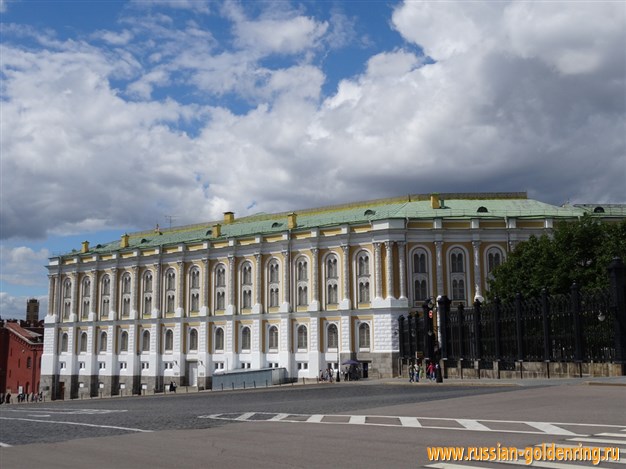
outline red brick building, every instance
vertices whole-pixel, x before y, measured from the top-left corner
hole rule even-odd
[[[28,394],[39,392],[41,363],[41,356],[43,352],[43,322],[31,322],[12,320],[4,321],[0,320],[0,393],[5,394],[9,391],[14,397],[21,392]]]

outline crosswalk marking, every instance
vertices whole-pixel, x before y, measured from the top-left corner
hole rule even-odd
[[[366,424],[366,416],[350,416],[349,423],[352,424],[362,424],[360,425]]]
[[[416,428],[422,427],[421,423],[419,421],[416,417],[399,417],[400,422],[402,426],[407,427],[418,427]]]
[[[554,435],[566,435],[571,436],[576,434],[570,431],[556,426],[550,423],[542,422],[524,422],[528,425],[538,429],[546,433]]]
[[[588,438],[582,437],[578,437],[576,438],[572,438],[568,440],[573,441],[578,441],[586,443],[603,443],[616,445],[625,444],[626,442],[626,441],[622,440],[608,439]]]
[[[197,418],[204,418],[235,421],[309,423],[378,426],[391,426],[413,428],[509,433],[577,437],[574,441],[579,441],[593,443],[626,444],[626,440],[615,440],[610,438],[619,437],[626,437],[625,433],[605,433],[592,436],[606,435],[610,439],[602,440],[586,439],[592,435],[577,433],[561,426],[584,427],[589,426],[602,427],[606,430],[615,428],[622,432],[624,427],[610,424],[605,425],[599,424],[563,423],[478,419],[456,419],[450,418],[372,415],[306,414],[291,414],[260,412],[247,412],[239,414],[230,413],[202,415]],[[509,429],[506,424],[513,424]]]
[[[492,431],[491,429],[475,420],[465,419],[457,419],[457,422],[469,430],[484,431]]]

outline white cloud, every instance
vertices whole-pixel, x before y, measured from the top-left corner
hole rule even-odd
[[[48,35],[39,49],[26,50],[7,43],[3,45],[3,87],[2,152],[3,196],[1,218],[4,236],[32,237],[89,230],[149,228],[168,214],[181,224],[219,219],[223,211],[234,210],[239,217],[252,212],[282,210],[412,192],[525,190],[547,202],[626,202],[622,187],[625,162],[624,55],[617,47],[626,23],[617,13],[597,40],[565,40],[578,25],[576,4],[561,11],[543,11],[561,26],[549,40],[549,18],[534,22],[540,5],[464,2],[456,9],[454,3],[408,2],[395,9],[393,23],[406,40],[421,45],[438,63],[428,63],[410,48],[386,50],[369,58],[361,75],[346,77],[332,96],[320,96],[326,72],[307,55],[331,34],[324,22],[297,12],[264,14],[254,21],[228,3],[238,49],[233,51],[196,23],[177,29],[173,18],[155,15],[123,21],[132,37],[123,52],[74,41],[61,42]],[[255,108],[242,112],[214,105],[184,105],[171,99],[153,100],[157,90],[162,96],[171,87],[181,86],[186,101],[213,102],[231,94]],[[610,10],[584,11],[595,26]],[[264,54],[285,54],[276,66],[263,62]],[[582,56],[578,63],[567,58]]]
[[[6,292],[0,292],[0,317],[5,320],[10,319],[17,319],[26,320],[26,308],[28,300],[34,298],[39,300],[39,320],[43,320],[47,312],[48,304],[48,300],[47,296],[13,296]]]
[[[36,286],[41,286],[42,277],[50,255],[48,249],[43,249],[35,251],[28,247],[22,246],[14,248],[9,248],[0,244],[0,281],[13,285]]]

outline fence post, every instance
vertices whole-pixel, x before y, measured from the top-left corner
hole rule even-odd
[[[499,297],[495,297],[494,302],[495,305],[494,310],[494,328],[495,356],[495,360],[498,362],[501,358],[501,325],[500,321],[501,315],[501,301]]]
[[[474,359],[479,361],[482,357],[482,342],[480,325],[481,315],[481,303],[479,300],[475,300],[474,305],[474,336],[475,354]]]
[[[570,288],[571,294],[571,304],[574,332],[575,347],[574,354],[574,360],[579,363],[582,362],[582,328],[580,314],[580,298],[579,287],[575,281]]]
[[[524,359],[523,335],[522,312],[522,297],[521,293],[517,293],[515,297],[516,328],[517,350],[518,354],[517,358],[521,363]]]
[[[622,364],[622,375],[626,375],[626,267],[620,258],[616,257],[612,261],[608,267],[610,282],[612,305],[615,333],[614,337],[615,351],[615,364]]]
[[[402,358],[406,353],[404,349],[404,317],[401,315],[398,319],[398,326],[399,348],[399,353]]]
[[[544,361],[549,362],[551,357],[550,349],[551,349],[550,345],[551,341],[550,338],[549,315],[549,303],[548,292],[546,288],[543,288],[541,292],[541,297],[542,315],[543,325],[544,347]]]
[[[457,326],[458,330],[459,350],[459,358],[462,360],[464,357],[464,340],[463,336],[464,314],[464,305],[459,303],[458,308],[458,319]]]
[[[440,349],[441,353],[441,358],[446,361],[448,357],[447,350],[447,327],[449,322],[450,300],[445,295],[438,298],[438,312],[441,316],[441,325],[440,329],[441,339]]]
[[[443,378],[447,380],[448,376],[447,361],[448,357],[447,350],[447,330],[449,319],[450,306],[451,302],[447,296],[443,295],[437,299],[438,307],[438,313],[440,315],[440,331],[441,343],[440,345],[441,361],[440,365]]]

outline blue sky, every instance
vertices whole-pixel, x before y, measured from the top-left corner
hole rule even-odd
[[[0,316],[23,317],[27,297],[40,298],[45,312],[47,288],[46,266],[49,256],[79,248],[83,239],[95,243],[117,239],[122,233],[162,226],[188,224],[220,219],[225,210],[240,216],[412,193],[527,190],[531,197],[553,204],[626,202],[626,56],[626,5],[622,2],[573,2],[235,1],[167,0],[111,1],[0,0],[1,39],[0,44]]]

